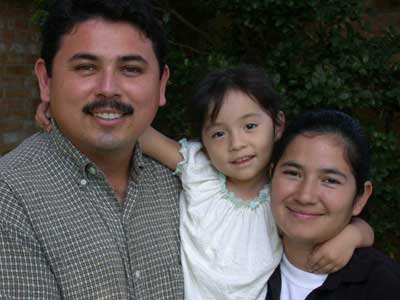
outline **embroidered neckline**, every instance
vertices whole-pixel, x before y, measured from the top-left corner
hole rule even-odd
[[[246,208],[255,209],[263,203],[267,201],[269,198],[269,188],[267,184],[263,187],[255,198],[250,200],[244,200],[238,197],[236,197],[234,193],[227,190],[226,185],[226,176],[220,172],[218,172],[221,189],[224,195],[224,198],[229,201],[237,208]]]

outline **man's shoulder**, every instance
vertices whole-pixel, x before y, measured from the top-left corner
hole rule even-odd
[[[50,146],[50,141],[47,134],[43,133],[36,133],[26,139],[19,145],[13,150],[0,158],[0,173],[2,177],[8,174],[14,175],[24,170],[31,169],[35,170],[40,165],[48,158],[48,154]]]
[[[165,175],[166,176],[176,177],[172,171],[167,167],[158,161],[144,154],[143,155],[143,160],[145,164],[145,167],[149,169],[152,172],[157,172]]]
[[[156,181],[159,186],[166,186],[164,188],[181,189],[181,185],[180,180],[178,176],[174,175],[174,172],[164,165],[157,161],[143,154],[143,161],[145,165],[146,172],[145,172],[147,179],[152,181]]]

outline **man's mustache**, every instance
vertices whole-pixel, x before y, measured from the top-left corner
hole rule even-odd
[[[82,111],[87,114],[93,114],[93,113],[96,109],[109,108],[117,110],[122,113],[122,114],[127,115],[133,114],[134,110],[132,106],[121,101],[117,99],[113,98],[114,99],[97,99],[92,102],[88,103],[83,107]]]

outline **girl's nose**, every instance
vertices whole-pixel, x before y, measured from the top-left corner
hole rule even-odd
[[[230,150],[232,151],[236,151],[240,150],[246,146],[246,143],[244,137],[238,132],[232,132],[230,135]]]

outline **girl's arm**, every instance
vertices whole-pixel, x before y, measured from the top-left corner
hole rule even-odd
[[[180,149],[180,144],[176,141],[169,138],[153,128],[149,127],[139,138],[139,142],[143,152],[144,153],[149,156],[165,165],[172,170],[176,170],[177,165],[183,159],[179,151]]]
[[[371,246],[374,241],[374,232],[370,225],[360,218],[353,218],[351,223],[346,226],[337,236],[318,246],[314,250],[309,259],[309,271],[316,273],[329,273],[336,272],[347,264],[351,258],[355,249],[355,248]]]

